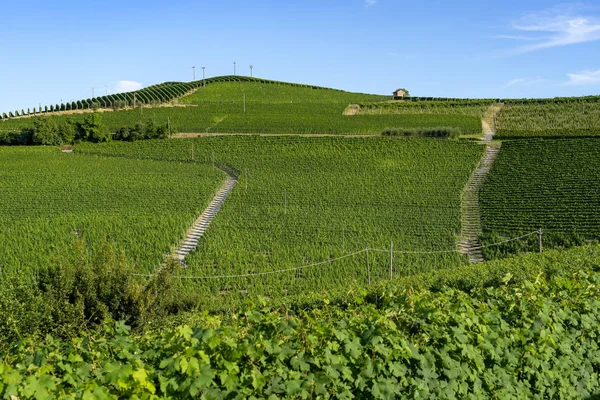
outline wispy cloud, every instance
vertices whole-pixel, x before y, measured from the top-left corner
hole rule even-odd
[[[491,38],[498,39],[514,40],[527,41],[537,41],[545,39],[542,37],[532,37],[520,35],[495,35]]]
[[[578,4],[569,4],[556,7],[537,13],[531,13],[524,16],[512,24],[512,33],[505,35],[498,35],[497,38],[524,41],[536,41],[537,43],[518,47],[512,52],[517,54],[555,47],[595,41],[600,40],[600,17],[588,13],[591,9]]]
[[[365,0],[365,6],[368,7],[374,6],[377,2],[377,0]]]
[[[596,85],[600,84],[600,69],[594,71],[583,71],[576,73],[568,73],[569,81],[565,82],[565,85]]]
[[[138,90],[142,88],[142,84],[138,82],[134,81],[122,80],[117,83],[115,90],[114,88],[114,92],[119,93],[127,92],[132,91]]]
[[[550,81],[541,77],[537,77],[533,78],[519,78],[513,79],[509,81],[505,84],[506,87],[523,86],[533,86],[541,84],[550,82]]]
[[[596,70],[586,70],[575,73],[567,73],[568,80],[564,81],[552,80],[539,77],[532,78],[530,77],[515,78],[505,83],[505,87],[530,86],[544,85],[559,86],[585,86],[600,85],[600,69]]]

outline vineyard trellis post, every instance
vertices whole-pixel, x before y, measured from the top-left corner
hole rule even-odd
[[[244,92],[243,94],[243,111],[245,114],[246,110],[246,96]]]
[[[287,191],[288,190],[284,189],[284,214],[287,214]]]
[[[542,229],[540,228],[538,232],[539,238],[539,252],[542,253],[543,251],[543,241],[542,237],[543,233]]]
[[[390,245],[390,280],[394,279],[393,278],[393,243],[391,240]]]
[[[371,282],[371,278],[369,262],[369,248],[367,247],[365,248],[366,256],[366,263],[367,269],[368,283],[370,286]]]
[[[168,119],[168,137],[170,140],[171,136],[171,130],[170,121],[170,117],[166,118]]]

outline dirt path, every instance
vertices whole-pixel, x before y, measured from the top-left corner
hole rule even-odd
[[[353,115],[357,115],[360,111],[360,106],[357,104],[349,104],[345,110],[344,109],[343,115],[347,115],[348,116]]]
[[[483,142],[491,142],[495,133],[495,118],[498,114],[502,108],[503,104],[493,104],[487,111],[482,119],[483,137]]]
[[[355,138],[376,137],[380,137],[380,134],[306,134],[284,133],[242,133],[244,132],[228,133],[208,132],[202,133],[178,133],[171,136],[175,139],[182,138],[210,137],[217,136],[252,136],[250,135],[273,137],[287,136],[302,137],[346,137]]]
[[[479,192],[491,168],[496,157],[500,150],[501,143],[493,141],[494,135],[494,119],[503,105],[495,103],[486,113],[482,120],[483,134],[482,140],[486,145],[486,151],[464,189],[461,198],[461,231],[457,241],[457,248],[463,254],[468,255],[469,259],[472,264],[479,263],[485,261],[483,254],[479,237],[482,231],[481,216],[479,206]]]
[[[201,238],[216,214],[238,181],[238,178],[225,168],[219,168],[228,175],[226,179],[209,205],[188,230],[184,238],[175,250],[173,254],[173,258],[183,264],[185,264],[185,257],[197,247],[199,239]]]

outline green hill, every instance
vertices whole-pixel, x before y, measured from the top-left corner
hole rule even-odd
[[[103,121],[113,133],[123,126],[131,126],[150,119],[156,124],[170,124],[175,131],[188,133],[274,133],[335,134],[339,133],[354,134],[379,134],[387,127],[419,129],[441,127],[459,128],[465,134],[481,133],[481,123],[479,118],[467,115],[425,114],[416,111],[400,115],[344,115],[344,111],[349,104],[388,100],[391,96],[384,96],[345,92],[339,90],[241,77],[221,77],[206,81],[204,87],[201,80],[188,84],[164,84],[164,88],[174,87],[192,92],[188,96],[167,98],[161,104],[150,107],[151,101],[133,106],[133,94],[126,94],[126,100],[119,100],[127,105],[127,109],[103,110]],[[4,119],[0,124],[0,131],[17,130],[31,127],[33,123],[32,117]],[[51,118],[69,118],[75,121],[82,121],[86,112],[93,111],[91,106],[86,109],[52,115]],[[83,102],[88,105],[104,101],[100,98]],[[142,98],[142,90],[135,97]]]

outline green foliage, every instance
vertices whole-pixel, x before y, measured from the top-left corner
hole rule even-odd
[[[137,123],[134,127],[126,126],[119,128],[113,136],[113,140],[127,141],[131,141],[151,139],[165,139],[168,135],[168,126],[166,125],[156,126],[151,118],[144,122]]]
[[[456,128],[448,127],[438,127],[436,128],[413,129],[397,128],[386,128],[382,133],[383,136],[394,137],[418,137],[441,138],[455,139],[459,137],[461,133],[460,129]]]
[[[33,144],[33,134],[32,130],[28,129],[24,129],[19,132],[9,131],[0,131],[0,145],[29,145]]]
[[[325,262],[366,248],[388,249],[393,241],[395,250],[412,252],[445,251],[431,254],[394,254],[393,275],[408,275],[433,269],[462,265],[467,260],[459,254],[446,251],[456,249],[455,239],[460,229],[460,194],[485,148],[475,143],[434,140],[392,140],[380,137],[358,138],[327,137],[309,138],[297,137],[221,136],[187,140],[146,141],[133,143],[83,144],[76,146],[76,152],[113,156],[192,162],[192,145],[195,162],[212,167],[226,165],[238,175],[238,182],[196,248],[186,259],[188,267],[182,274],[186,276],[205,276],[238,275],[286,270],[282,273],[232,279],[218,278],[186,281],[187,292],[202,298],[215,298],[215,302],[236,303],[242,296],[261,294],[283,298],[309,292],[328,291],[338,287],[345,288],[354,280],[363,284],[369,280],[364,253],[312,268],[295,269],[303,265]],[[389,251],[370,253],[371,281],[389,278]]]
[[[570,99],[550,99],[546,101],[529,101],[519,102],[518,100],[505,104],[501,110],[496,120],[497,134],[498,138],[556,137],[593,136],[600,136],[600,128],[598,122],[600,118],[600,97],[587,97]]]
[[[426,114],[430,115],[439,114],[444,115],[465,116],[475,117],[481,119],[489,108],[497,101],[484,99],[474,100],[457,99],[444,101],[438,100],[433,101],[427,100],[406,99],[401,101],[384,101],[359,103],[358,115],[374,115],[397,114],[405,115],[416,114]]]
[[[68,119],[56,120],[48,118],[35,119],[32,131],[32,140],[34,145],[60,145],[73,143],[75,136],[75,125]]]
[[[285,310],[274,311],[250,305],[228,322],[205,314],[196,328],[184,325],[136,337],[124,323],[107,324],[103,331],[65,341],[48,337],[44,340],[24,340],[15,344],[0,365],[0,395],[21,397],[172,398],[500,398],[576,398],[589,397],[600,391],[600,341],[596,332],[600,319],[600,303],[597,288],[600,283],[600,273],[582,270],[572,274],[565,274],[546,280],[541,276],[517,285],[510,284],[510,276],[497,288],[479,289],[469,293],[447,288],[438,292],[407,290],[386,293],[377,308],[359,301],[345,308],[328,306],[294,315]]]
[[[83,123],[78,125],[77,133],[75,139],[82,141],[88,141],[96,143],[103,142],[110,140],[110,136],[109,132],[107,128],[103,123],[101,114],[97,113],[86,114]]]
[[[348,104],[380,101],[390,97],[346,92],[331,89],[315,88],[303,85],[282,84],[256,80],[213,82],[205,87],[198,87],[196,91],[180,99],[179,106],[151,108],[143,107],[103,113],[103,121],[112,133],[124,126],[134,127],[137,123],[146,121],[150,112],[157,125],[166,125],[169,118],[172,126],[180,132],[267,133],[329,133],[378,134],[388,126],[417,129],[445,126],[459,128],[464,133],[481,133],[481,116],[442,112],[422,113],[416,108],[400,115],[393,114],[377,115],[343,115]],[[6,120],[6,126],[14,129],[31,126],[31,118]],[[115,108],[132,104],[132,97],[130,93],[128,103],[111,102]],[[72,116],[79,122],[86,117],[82,114]],[[144,102],[139,94],[136,99],[137,107]],[[246,107],[244,112],[244,94]]]
[[[224,174],[205,165],[90,156],[78,154],[77,149],[71,155],[50,147],[4,148],[0,149],[0,191],[3,195],[0,204],[0,285],[8,278],[21,278],[29,283],[31,276],[55,263],[56,254],[75,254],[78,241],[84,239],[95,252],[97,244],[106,239],[125,252],[127,258],[135,262],[137,272],[146,273],[153,270],[164,261],[164,257],[182,238],[186,230],[212,199],[214,191],[223,183]]]
[[[582,139],[534,139],[505,142],[480,192],[480,204],[484,233],[482,237],[484,244],[495,243],[527,233],[542,229],[544,247],[569,247],[600,239],[600,195],[600,180],[600,138]],[[507,253],[538,250],[538,238],[536,234],[528,239],[484,249],[488,258],[497,257]]]
[[[3,290],[7,295],[0,298],[0,352],[23,335],[37,335],[41,337],[47,334],[68,337],[78,332],[83,328],[94,329],[101,326],[106,319],[121,319],[136,327],[143,326],[145,322],[178,310],[187,303],[182,298],[176,281],[169,278],[181,265],[171,260],[160,268],[156,276],[150,279],[140,279],[135,274],[137,265],[126,258],[125,252],[116,250],[116,246],[104,240],[94,246],[89,246],[82,240],[77,240],[72,253],[55,253],[50,263],[41,268],[27,281],[24,276],[16,276],[10,279],[3,279]]]

